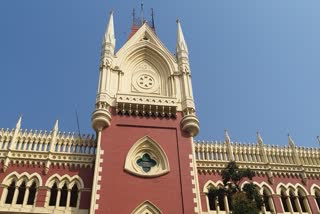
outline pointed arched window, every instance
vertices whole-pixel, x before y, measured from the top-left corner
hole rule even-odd
[[[29,194],[28,198],[27,205],[33,205],[35,200],[36,192],[36,184],[34,181],[31,186],[29,188]]]
[[[264,189],[263,192],[263,200],[266,211],[271,211],[270,203],[270,199],[271,199],[270,195],[267,191],[267,190]]]
[[[303,212],[307,212],[307,206],[308,202],[306,198],[305,194],[300,191],[298,191],[298,200],[300,204],[301,210]]]
[[[283,189],[281,192],[281,200],[284,210],[284,212],[290,212],[289,209],[289,207],[287,203],[287,196],[284,191]]]
[[[71,190],[70,205],[70,207],[77,207],[78,195],[78,188],[77,184],[74,184],[74,185]]]
[[[16,183],[14,182],[16,181],[12,181],[9,187],[8,186],[8,190],[5,202],[7,204],[11,204],[12,202],[15,190]]]
[[[215,192],[214,187],[209,187],[208,194],[207,194],[209,206],[209,210],[216,210],[216,205],[215,200],[216,202],[216,196]]]
[[[19,192],[16,204],[23,204],[23,202],[25,194],[26,188],[26,184],[24,180],[19,187],[18,189],[18,193]]]
[[[49,207],[50,206],[55,206],[56,204],[58,190],[57,185],[55,182],[51,188],[50,193]]]
[[[67,199],[68,191],[66,183],[65,183],[61,190],[61,192],[59,206],[65,207],[67,202]]]
[[[293,191],[291,189],[290,194],[290,200],[292,208],[293,213],[294,212],[298,212],[298,211],[295,200],[296,198],[296,196],[295,196]]]
[[[315,192],[315,196],[316,202],[318,206],[318,209],[320,209],[320,190],[317,189]]]

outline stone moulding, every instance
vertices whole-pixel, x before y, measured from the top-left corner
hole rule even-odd
[[[168,158],[166,154],[159,144],[151,138],[149,136],[145,136],[137,141],[131,148],[127,154],[125,162],[124,170],[128,172],[137,176],[146,177],[155,177],[163,175],[169,172],[170,168]],[[156,163],[156,165],[150,168],[150,171],[146,172],[137,164],[137,160],[141,159],[144,154],[148,154]]]

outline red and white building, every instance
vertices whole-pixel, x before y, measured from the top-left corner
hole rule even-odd
[[[188,50],[179,21],[177,21],[177,33],[176,54],[171,53],[156,35],[153,24],[142,20],[133,23],[132,31],[127,42],[115,53],[116,39],[114,29],[113,13],[111,12],[102,47],[99,82],[95,108],[92,114],[92,126],[96,132],[95,136],[77,136],[73,134],[59,132],[58,120],[51,131],[30,131],[21,129],[21,116],[13,130],[0,129],[0,213],[85,213],[154,214],[231,213],[227,196],[210,202],[207,195],[209,187],[222,185],[220,173],[229,161],[234,160],[241,167],[248,167],[256,171],[257,175],[254,180],[264,198],[265,204],[260,213],[319,213],[320,201],[320,151],[316,148],[305,148],[296,146],[289,135],[289,146],[283,147],[264,145],[260,135],[257,135],[257,144],[243,144],[233,143],[226,132],[225,142],[195,142],[193,138],[199,132],[199,122],[196,116],[188,54]]]

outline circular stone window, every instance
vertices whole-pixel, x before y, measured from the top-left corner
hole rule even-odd
[[[137,85],[142,88],[145,89],[149,89],[153,88],[154,84],[155,86],[155,81],[153,77],[151,75],[145,74],[140,75],[137,79]]]

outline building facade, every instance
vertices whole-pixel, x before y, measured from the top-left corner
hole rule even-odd
[[[116,41],[114,29],[113,13],[111,13],[103,42],[97,95],[94,110],[92,114],[92,126],[97,135],[80,136],[70,133],[60,133],[57,120],[50,132],[21,130],[21,116],[13,130],[0,129],[0,183],[0,213],[94,213],[171,214],[186,213],[221,214],[232,213],[227,197],[218,197],[213,200],[208,197],[209,188],[223,186],[220,173],[229,161],[236,161],[241,168],[249,167],[257,173],[253,181],[258,186],[265,203],[260,213],[319,213],[320,201],[320,150],[316,148],[305,148],[296,146],[289,135],[287,147],[264,145],[259,132],[256,144],[243,144],[233,143],[226,132],[224,142],[200,142],[193,139],[199,131],[199,123],[195,111],[188,51],[179,20],[177,22],[177,34],[176,53],[172,54],[159,39],[156,34],[153,21],[149,23],[143,18],[139,20],[134,19],[131,33],[126,43],[116,52]]]

